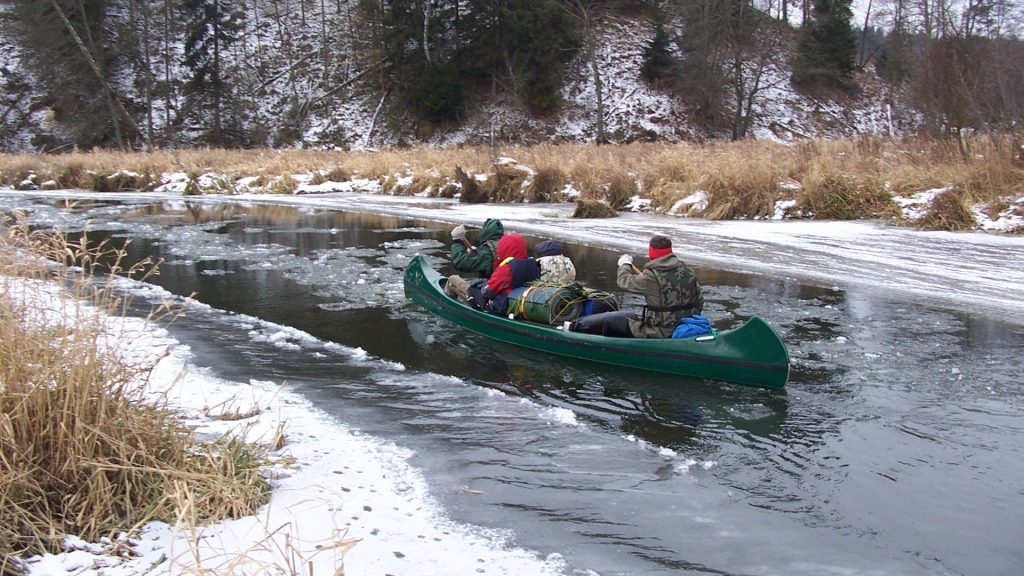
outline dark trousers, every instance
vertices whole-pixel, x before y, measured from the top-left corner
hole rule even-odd
[[[574,331],[613,337],[634,337],[629,327],[629,320],[638,318],[636,313],[632,311],[612,311],[580,317],[570,325],[570,330]]]

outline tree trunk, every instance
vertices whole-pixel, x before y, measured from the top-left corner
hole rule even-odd
[[[85,58],[90,68],[96,75],[102,87],[104,98],[109,110],[116,144],[120,149],[125,150],[125,145],[121,132],[118,108],[124,113],[126,118],[130,121],[130,117],[119,100],[115,98],[98,63],[75,29],[65,13],[56,0],[51,0],[51,4],[66,27],[73,40]],[[79,6],[84,18],[85,14],[84,8],[79,1]],[[85,28],[87,35],[89,32],[87,25]]]
[[[596,140],[597,144],[603,144],[607,142],[605,132],[604,115],[605,113],[603,95],[603,86],[596,50],[591,56],[592,70],[594,81],[596,96]]]
[[[146,104],[146,150],[148,151],[152,149],[154,138],[153,103],[153,79],[151,53],[151,16],[149,2],[144,2],[141,10],[143,19],[143,47],[145,68],[144,89]]]
[[[862,31],[860,53],[858,59],[858,68],[862,69],[866,64],[865,58],[866,40],[873,0],[868,0],[868,3],[865,15],[864,23]]]
[[[257,66],[262,72],[262,63],[263,53],[261,41],[261,37],[262,33],[260,27],[258,0],[253,0],[252,11],[254,22],[254,34],[256,42],[257,53],[256,51]]]
[[[221,108],[221,88],[220,47],[221,47],[220,36],[220,0],[214,0],[214,14],[212,26],[213,52],[212,81],[213,101],[214,142],[218,145],[223,145],[221,130],[222,130]]]
[[[328,60],[329,54],[326,30],[326,11],[325,0],[321,0],[320,4],[321,12],[321,50],[322,72],[322,80],[325,85],[328,78]]]
[[[430,11],[430,1],[428,0],[424,2],[422,11],[423,15],[423,46],[425,61],[428,66],[432,64],[429,48],[429,33]]]
[[[174,95],[175,92],[172,86],[172,60],[170,44],[171,36],[172,4],[172,0],[165,0],[164,5],[164,36],[163,40],[164,62],[164,79],[166,86],[166,91],[164,113],[165,118],[164,133],[164,140],[165,144],[173,141],[174,137],[174,131],[171,116],[171,108],[177,109],[177,104]]]

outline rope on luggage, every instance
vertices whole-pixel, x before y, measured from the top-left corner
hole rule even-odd
[[[612,309],[618,309],[618,301],[614,294],[583,287],[579,282],[568,284],[554,282],[534,281],[527,285],[523,293],[511,304],[509,312],[518,318],[539,321],[528,316],[527,311],[527,303],[544,304],[547,311],[546,324],[553,325],[562,320],[574,319],[580,315],[579,310],[572,310],[573,306],[584,306],[588,300],[603,302]],[[531,296],[535,291],[548,288],[557,290],[549,296],[556,299],[545,303],[531,302]]]

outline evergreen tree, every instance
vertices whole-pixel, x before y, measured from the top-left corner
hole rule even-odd
[[[538,113],[549,112],[559,105],[564,64],[579,51],[581,43],[578,25],[560,0],[466,0],[467,9],[460,35],[459,63],[461,71],[470,79],[491,81],[491,90],[496,93],[501,86],[510,86],[512,91],[531,110]]]
[[[856,36],[851,22],[852,18],[851,0],[814,0],[810,19],[804,25],[801,31],[795,60],[793,64],[793,79],[795,84],[806,89],[829,88],[851,91],[855,89],[852,79],[856,60]]]
[[[206,137],[210,144],[223,145],[230,143],[224,132],[223,113],[230,95],[230,85],[226,80],[223,54],[228,46],[239,39],[244,23],[245,14],[239,7],[231,8],[229,3],[223,0],[183,0],[183,8],[188,19],[184,49],[184,63],[192,73],[187,85],[188,95],[193,101],[208,102],[212,109],[212,125]]]
[[[667,19],[661,2],[656,2],[653,6],[653,14],[651,22],[651,38],[644,47],[643,62],[641,69],[641,75],[646,80],[653,83],[668,77],[674,64],[673,58],[670,52],[670,38],[666,24]]]
[[[706,128],[717,129],[725,124],[727,115],[724,105],[723,95],[728,88],[724,45],[726,31],[732,4],[738,0],[689,0],[680,7],[684,30],[680,43],[683,54],[678,83],[682,90],[681,95],[692,107],[693,118]]]
[[[553,111],[560,104],[560,91],[563,80],[563,66],[568,59],[579,50],[581,43],[574,21],[561,3],[555,0],[520,0],[515,2],[509,2],[510,8],[509,29],[507,34],[508,50],[513,66],[513,72],[522,88],[519,95],[531,111],[542,114]]]
[[[416,0],[364,1],[359,2],[359,16],[366,25],[373,45],[370,51],[381,63],[381,84],[385,90],[395,90],[397,106],[410,111],[419,119],[434,122],[439,122],[457,119],[464,108],[464,84],[456,57],[458,32],[461,21],[459,3],[454,0]]]
[[[457,119],[461,115],[464,105],[463,87],[454,63],[446,61],[436,61],[423,68],[422,73],[417,76],[412,95],[412,99],[416,115],[423,119],[434,122],[440,122]]]

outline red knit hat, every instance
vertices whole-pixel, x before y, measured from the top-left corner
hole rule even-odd
[[[652,260],[659,258],[672,253],[672,247],[671,240],[666,236],[660,235],[656,235],[651,238],[649,246],[649,258]]]

